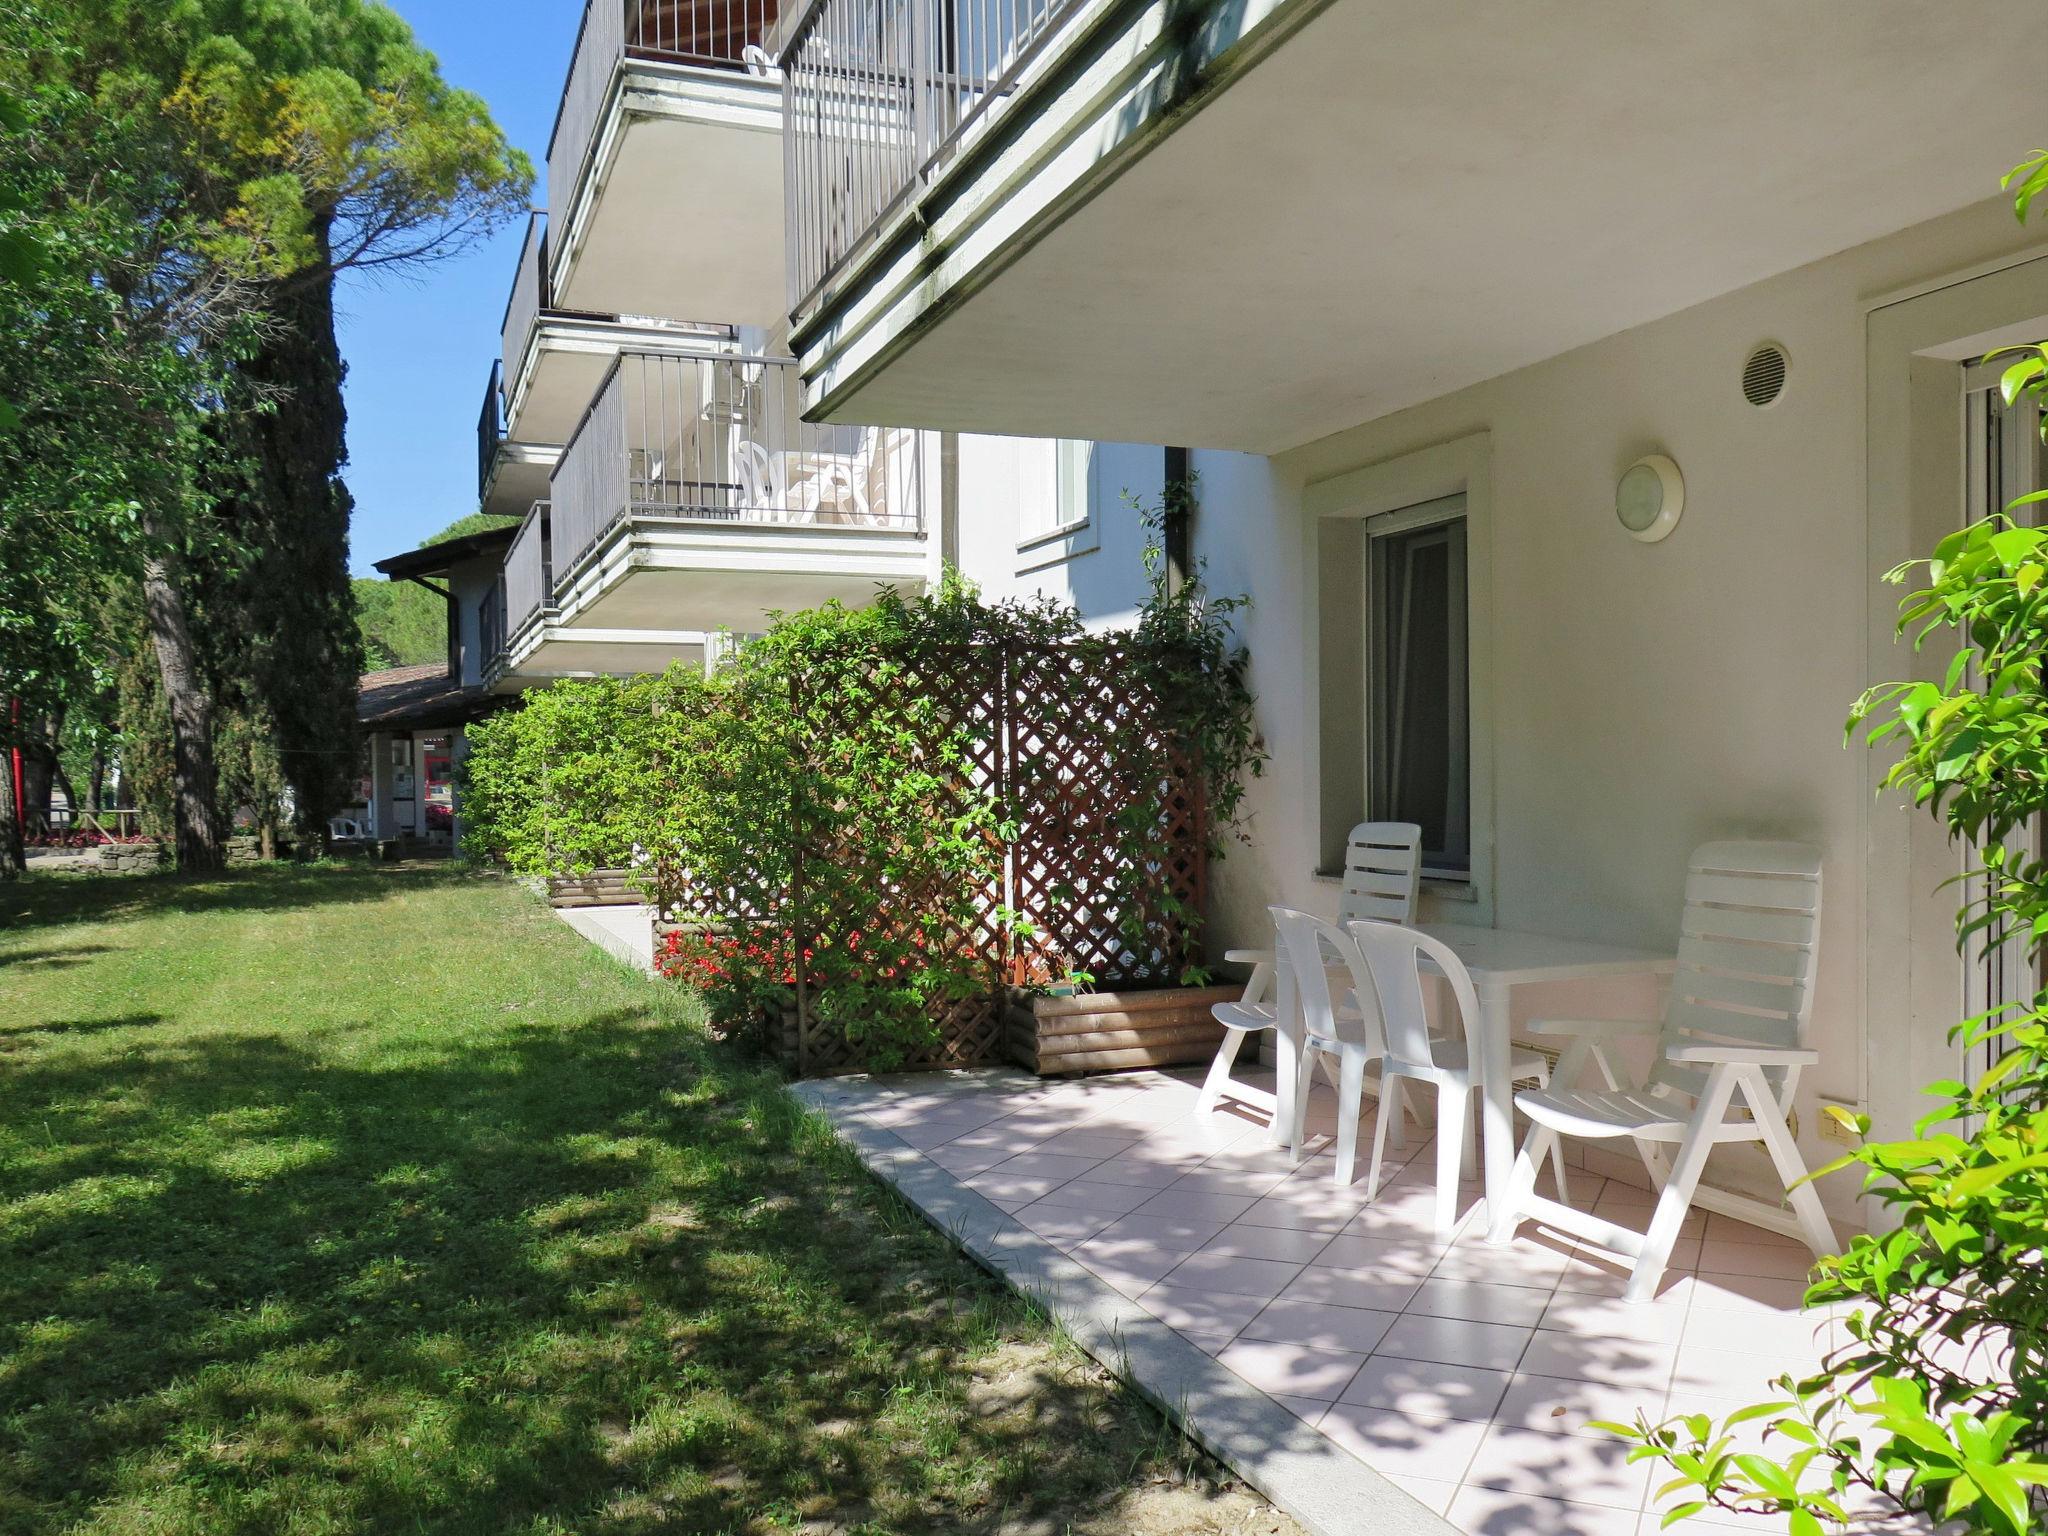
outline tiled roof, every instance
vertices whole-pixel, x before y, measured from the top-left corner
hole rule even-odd
[[[444,663],[429,663],[362,674],[359,682],[358,721],[365,726],[380,728],[418,728],[460,724],[484,714],[499,701],[478,687],[465,687],[450,675]]]

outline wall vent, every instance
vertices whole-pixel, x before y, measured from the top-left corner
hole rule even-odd
[[[1784,350],[1775,343],[1762,343],[1754,349],[1744,365],[1742,376],[1742,391],[1745,398],[1753,407],[1764,408],[1774,404],[1782,394],[1787,379],[1788,361]]]

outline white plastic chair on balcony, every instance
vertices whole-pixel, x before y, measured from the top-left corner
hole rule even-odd
[[[1457,1220],[1457,1191],[1465,1162],[1477,1162],[1470,1097],[1479,1084],[1470,1035],[1482,1022],[1475,989],[1464,963],[1439,939],[1405,926],[1367,921],[1346,924],[1366,974],[1359,983],[1359,996],[1374,999],[1364,1012],[1376,1021],[1382,1036],[1381,1097],[1368,1180],[1368,1200],[1377,1197],[1389,1123],[1401,1114],[1398,1084],[1405,1080],[1429,1086],[1437,1092],[1435,1228],[1447,1232]],[[1424,991],[1425,969],[1447,980],[1461,1029],[1455,1038],[1431,1035]],[[1524,1050],[1510,1053],[1511,1080],[1548,1083],[1549,1063],[1540,1053]],[[1561,1153],[1553,1152],[1553,1170],[1561,1192],[1567,1188]],[[1319,1049],[1311,1039],[1308,1055]]]
[[[1414,920],[1419,888],[1421,827],[1408,822],[1359,823],[1349,834],[1337,922],[1367,919],[1406,924]],[[1197,1108],[1198,1117],[1210,1114],[1232,1084],[1231,1073],[1242,1045],[1250,1035],[1279,1027],[1278,1004],[1267,999],[1275,984],[1275,952],[1270,949],[1239,949],[1226,952],[1225,959],[1232,964],[1250,964],[1253,969],[1240,1001],[1215,1005],[1211,1011],[1225,1032],[1207,1076]]]
[[[1548,1021],[1529,1025],[1535,1031],[1571,1037],[1549,1089],[1517,1095],[1516,1105],[1534,1124],[1518,1156],[1506,1203],[1512,1219],[1533,1215],[1630,1259],[1629,1301],[1654,1296],[1688,1210],[1694,1204],[1800,1238],[1819,1256],[1837,1251],[1832,1230],[1787,1125],[1800,1070],[1819,1059],[1803,1042],[1811,1013],[1821,894],[1821,865],[1817,851],[1797,844],[1723,842],[1702,846],[1689,861],[1676,973],[1662,1025],[1611,1021]],[[1660,1195],[1646,1232],[1640,1234],[1534,1194],[1534,1168],[1561,1137],[1633,1138]],[[1762,1142],[1786,1188],[1791,1210],[1700,1184],[1712,1147],[1735,1142]],[[1614,1043],[1631,1034],[1660,1033],[1658,1057],[1641,1087],[1630,1087]],[[1588,1063],[1598,1066],[1605,1088],[1580,1089],[1578,1081]]]

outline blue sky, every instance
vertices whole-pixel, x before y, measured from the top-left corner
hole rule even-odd
[[[350,463],[345,475],[356,502],[351,537],[351,569],[369,575],[373,561],[405,550],[476,507],[475,425],[488,371],[499,344],[499,327],[522,232],[510,227],[466,256],[409,281],[346,279],[337,294],[340,343],[349,371],[346,388]],[[438,59],[447,80],[482,95],[511,139],[541,165],[581,11],[579,0],[391,0]]]

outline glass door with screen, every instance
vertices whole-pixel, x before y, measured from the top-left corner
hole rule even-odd
[[[2007,405],[1999,390],[2000,377],[2013,357],[1983,360],[1966,368],[1963,373],[1965,450],[1965,523],[2000,512],[2030,526],[2041,522],[2041,503],[2007,511],[2014,500],[2045,487],[2041,407],[2029,398]],[[2044,983],[2040,968],[2027,957],[2024,941],[1992,931],[1973,936],[1964,963],[1964,1008],[1966,1018],[2029,1003]],[[2042,829],[2038,823],[2015,834],[2010,846],[2013,855],[2031,860],[2043,854]],[[1989,1068],[2001,1050],[1995,1039],[1970,1050],[1962,1066],[1971,1079]],[[1973,880],[1969,894],[1981,898],[1981,888]]]

